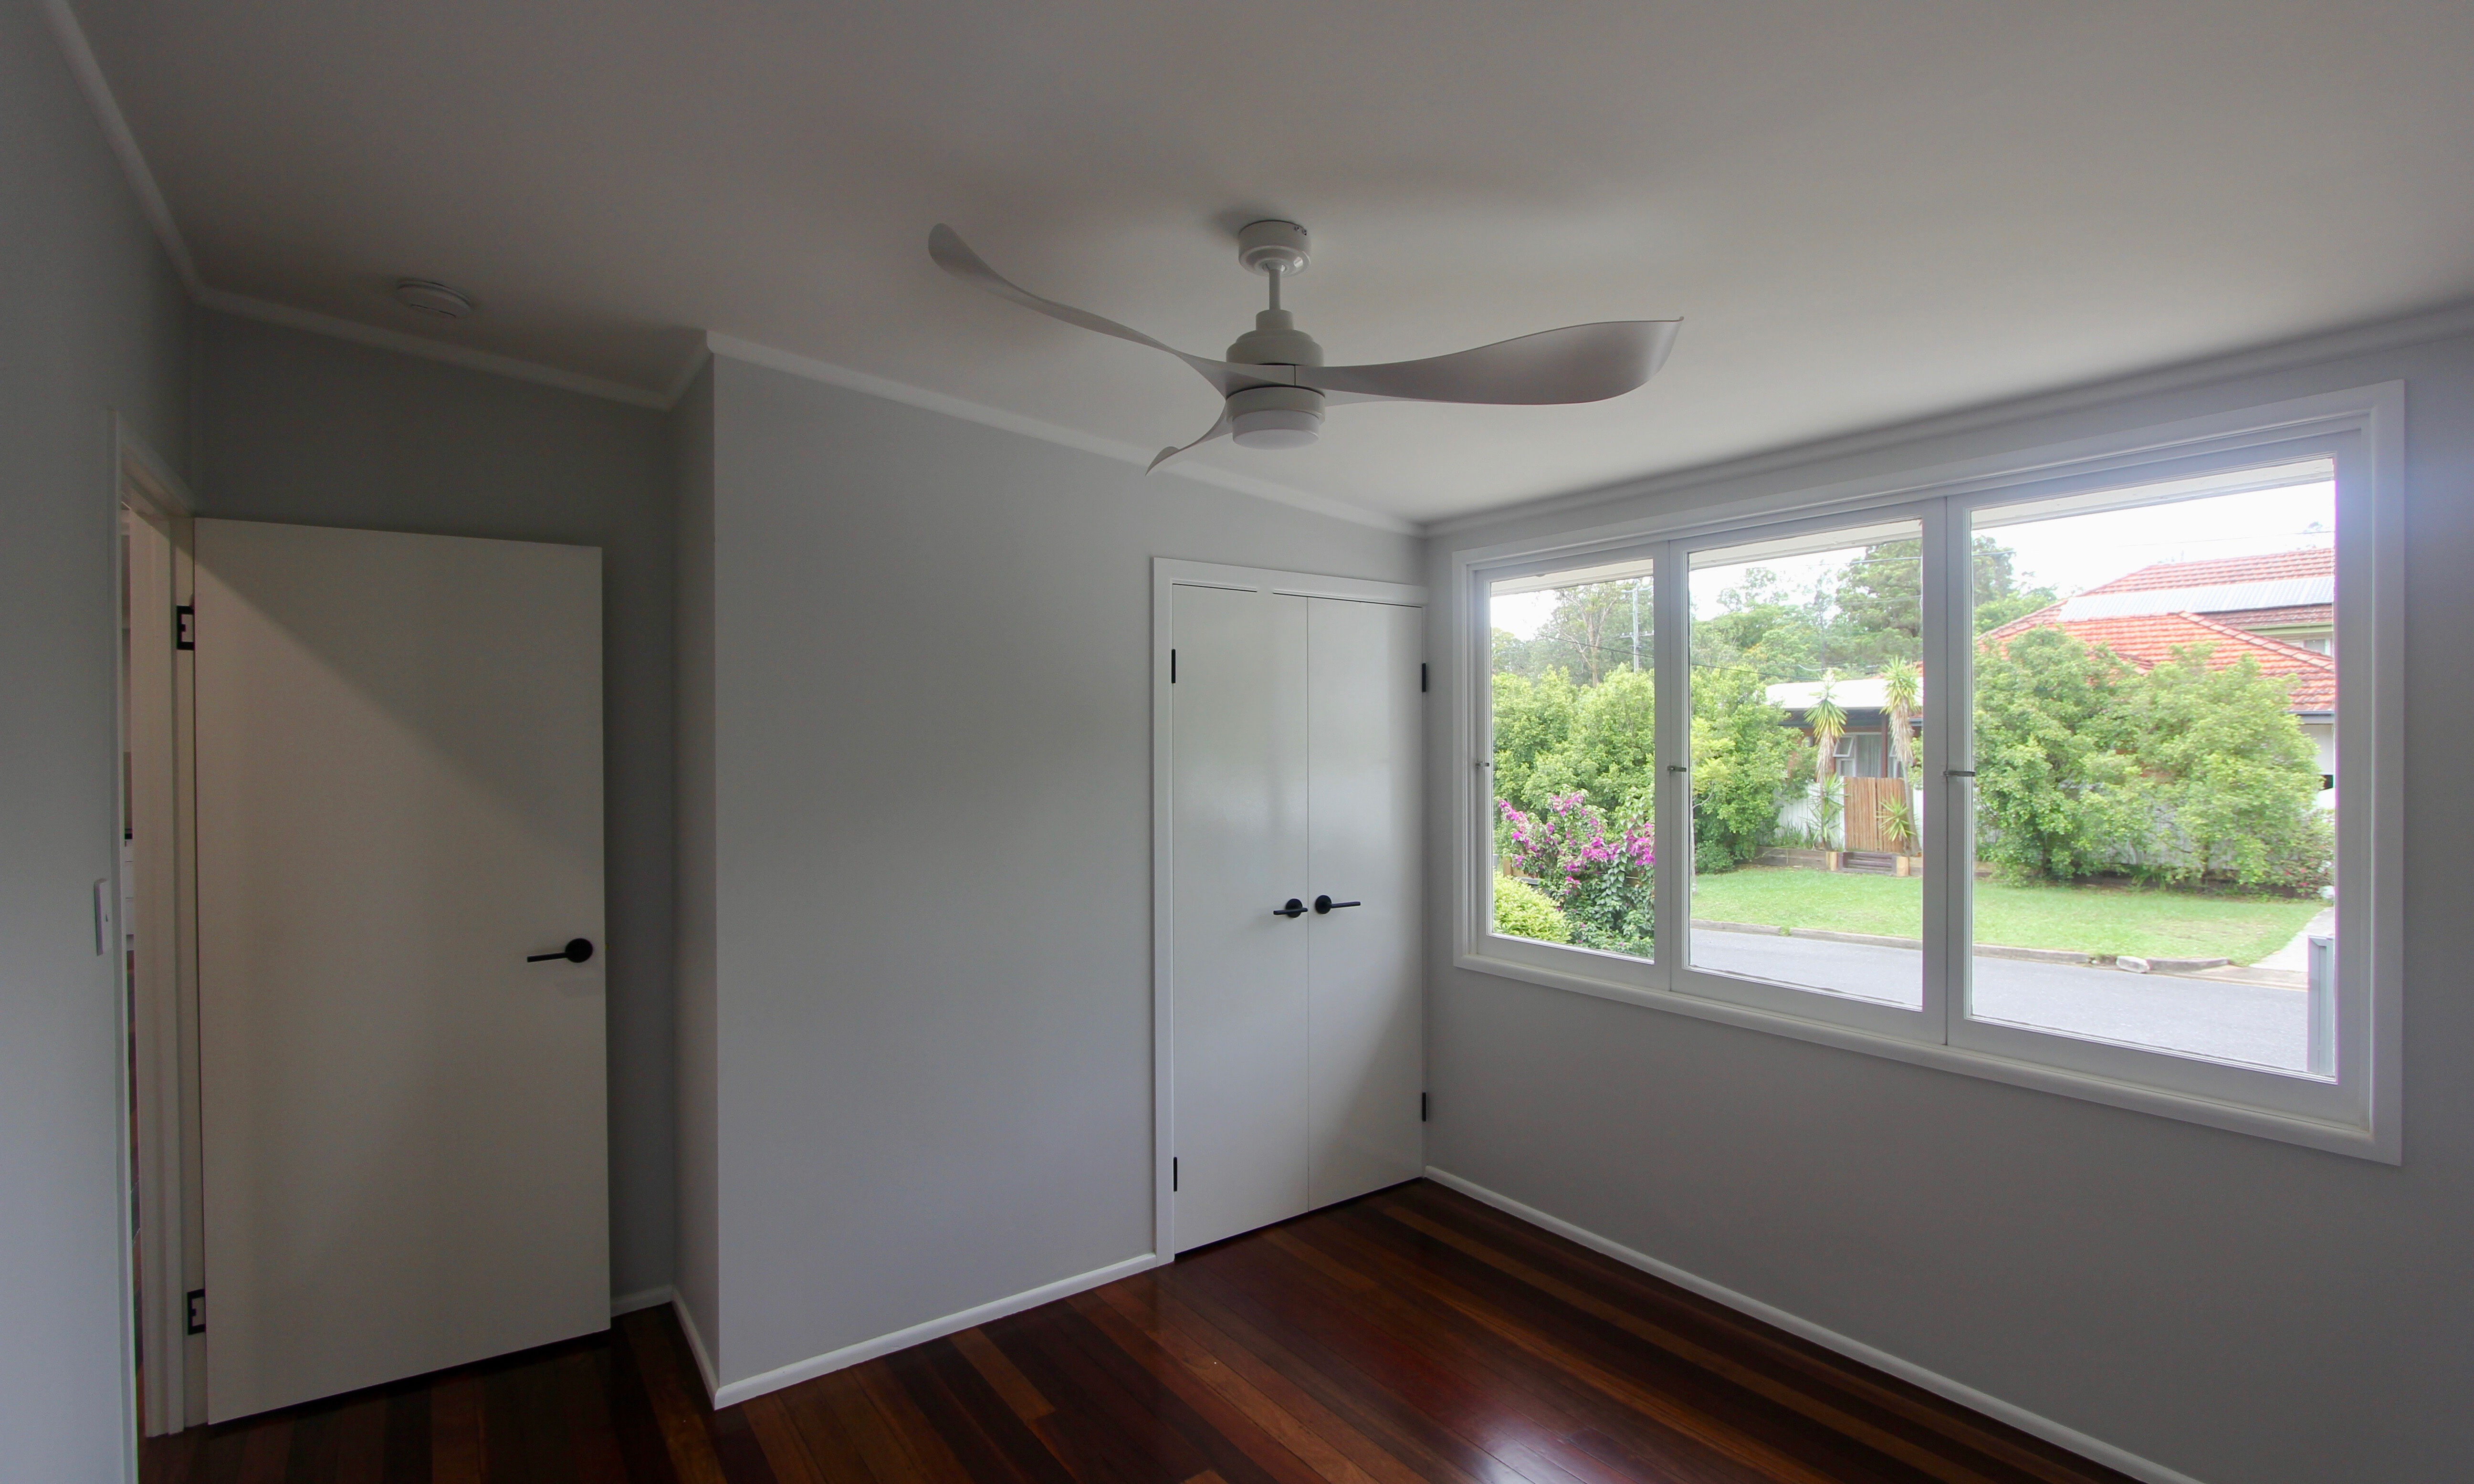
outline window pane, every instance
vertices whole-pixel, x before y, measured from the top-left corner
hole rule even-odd
[[[2298,1073],[2333,1073],[2333,1030],[2311,1033],[2313,995],[2334,993],[2310,946],[2337,932],[2333,868],[2337,789],[2334,487],[2323,465],[2289,487],[2160,501],[2119,492],[2034,510],[1987,509],[1974,517],[1976,850],[1972,1018],[2084,1038]]]
[[[1493,931],[1507,936],[1567,944],[1648,960],[1654,958],[1655,788],[1653,651],[1654,588],[1650,563],[1639,561],[1497,582],[1490,590],[1495,864],[1490,877]]]
[[[1921,798],[1912,776],[1922,753],[1921,527],[1905,520],[1693,553],[1691,564],[1692,967],[1912,1009],[1923,1005]]]

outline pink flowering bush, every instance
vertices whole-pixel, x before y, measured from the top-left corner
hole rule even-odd
[[[1628,821],[1613,829],[1600,812],[1579,791],[1548,797],[1547,808],[1532,815],[1499,799],[1498,852],[1508,857],[1513,873],[1531,882],[1556,905],[1573,930],[1573,940],[1586,946],[1643,956],[1650,953],[1654,935],[1654,833],[1650,823]]]

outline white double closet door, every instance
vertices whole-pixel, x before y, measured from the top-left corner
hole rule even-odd
[[[1174,1249],[1181,1252],[1418,1176],[1422,1167],[1419,823],[1423,610],[1413,603],[1298,595],[1270,579],[1258,585],[1171,585],[1169,965],[1172,977]]]

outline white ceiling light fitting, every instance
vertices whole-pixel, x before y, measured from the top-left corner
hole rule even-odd
[[[1306,229],[1291,221],[1262,220],[1238,232],[1240,263],[1270,280],[1270,304],[1219,361],[1192,355],[1101,316],[1033,295],[999,276],[947,225],[934,226],[928,240],[931,259],[958,279],[1065,323],[1173,354],[1202,376],[1225,399],[1221,418],[1189,445],[1162,449],[1151,468],[1225,435],[1244,448],[1300,448],[1318,440],[1327,406],[1352,401],[1396,400],[1495,404],[1556,404],[1602,401],[1636,390],[1660,369],[1668,354],[1681,320],[1602,322],[1564,327],[1450,354],[1413,361],[1337,367],[1324,366],[1322,348],[1280,304],[1282,281],[1308,266],[1310,242]]]
[[[474,312],[473,304],[465,295],[447,285],[433,280],[405,278],[398,280],[392,295],[399,304],[422,313],[439,318],[457,319],[468,317]]]

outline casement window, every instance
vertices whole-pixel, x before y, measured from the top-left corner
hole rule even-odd
[[[1786,496],[1456,556],[1467,767],[1456,961],[1460,966],[2390,1161],[2398,1157],[2399,392],[2386,386],[1922,474],[1827,500]]]

